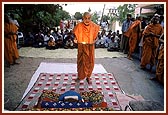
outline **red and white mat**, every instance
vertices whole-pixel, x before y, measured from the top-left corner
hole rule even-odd
[[[77,64],[73,63],[55,63],[41,62],[35,73],[33,75],[28,85],[27,89],[26,89],[24,94],[23,95],[22,100],[25,96],[30,90],[33,86],[40,74],[41,73],[77,73]],[[94,66],[93,73],[107,73],[107,72],[104,67],[100,64],[95,64]]]
[[[56,73],[58,74],[52,73],[41,73],[33,86],[27,94],[23,99],[20,104],[16,110],[17,111],[18,111],[31,108],[36,104],[37,104],[39,96],[40,96],[43,90],[52,90],[59,94],[62,94],[67,91],[72,90],[78,92],[89,91],[93,90],[97,90],[101,91],[104,96],[104,101],[107,102],[108,107],[112,108],[115,110],[121,110],[121,108],[118,101],[116,97],[116,93],[120,93],[122,92],[120,88],[113,75],[114,74],[108,73],[93,73],[91,77],[91,84],[88,85],[86,81],[87,80],[82,80],[78,83],[74,82],[77,77],[77,73]]]
[[[36,104],[37,104],[38,99],[41,94],[43,90],[52,90],[56,92],[57,93],[61,94],[69,90],[73,90],[77,92],[96,90],[97,90],[101,91],[104,96],[104,101],[106,101],[108,105],[108,107],[112,108],[115,110],[124,110],[124,108],[128,103],[131,100],[133,100],[134,96],[131,98],[125,94],[123,94],[123,92],[119,86],[118,82],[116,81],[115,76],[111,73],[107,73],[107,72],[101,64],[95,64],[93,72],[91,78],[91,84],[87,84],[86,80],[82,80],[77,84],[76,85],[75,80],[77,77],[77,65],[72,63],[50,63],[42,62],[32,77],[28,86],[23,96],[21,101],[16,110],[17,111],[21,111],[25,109],[30,109]],[[140,96],[141,97],[136,100],[141,100],[144,99]]]

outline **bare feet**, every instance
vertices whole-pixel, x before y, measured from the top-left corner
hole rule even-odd
[[[146,68],[147,67],[140,66],[140,69],[145,70]]]
[[[149,79],[151,80],[157,80],[157,78],[156,77],[152,77],[152,78]]]
[[[133,60],[132,56],[131,58],[131,53],[129,52],[127,56],[127,57],[129,60]]]
[[[87,76],[86,80],[88,84],[91,84],[90,78],[88,77]]]
[[[78,83],[80,82],[80,79],[78,78],[74,81]]]
[[[130,60],[132,60],[134,59],[130,57],[126,57]]]
[[[14,64],[18,65],[21,63],[15,60],[11,65],[16,65]]]

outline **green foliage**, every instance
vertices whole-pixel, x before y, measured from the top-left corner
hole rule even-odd
[[[55,20],[55,25],[58,26],[61,19],[62,20],[70,20],[71,18],[71,17],[68,12],[67,12],[63,10],[59,10],[53,15],[53,19]]]
[[[47,25],[51,24],[49,23],[52,22],[52,15],[50,13],[42,11],[41,11],[36,14],[36,15],[39,20]]]
[[[31,30],[32,26],[33,21],[34,22],[41,25],[45,25],[51,27],[58,26],[61,19],[69,19],[71,18],[68,12],[62,10],[62,6],[61,6],[58,4],[5,4],[4,7],[4,12],[8,14],[12,13],[18,16],[16,17],[20,25],[20,29],[23,31],[26,31]]]
[[[137,4],[123,4],[125,5],[120,5],[117,9],[119,13],[118,12],[119,16],[119,21],[122,23],[126,18],[126,16],[128,13],[132,15],[132,17],[134,17],[134,13],[136,5]]]
[[[78,20],[82,19],[82,14],[80,12],[76,12],[74,16],[75,19]]]
[[[104,15],[103,18],[103,22],[105,22],[110,19],[109,18],[107,15]]]
[[[91,19],[94,23],[98,23],[98,19],[101,17],[97,15],[99,14],[96,12],[95,11],[92,15]]]

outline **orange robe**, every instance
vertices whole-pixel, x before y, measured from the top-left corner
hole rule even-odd
[[[4,52],[5,60],[10,64],[12,64],[14,60],[19,58],[19,53],[17,47],[16,41],[17,37],[16,33],[17,33],[18,28],[15,24],[11,23],[5,23],[4,26],[4,36],[5,34],[4,39]]]
[[[139,20],[137,20],[133,22],[126,33],[124,35],[128,37],[129,39],[129,52],[132,53],[133,53],[136,47],[139,36],[139,32],[138,31],[140,28],[139,27],[141,23],[141,21]]]
[[[92,73],[94,66],[94,53],[95,41],[97,37],[100,27],[92,22],[87,26],[86,27],[82,21],[81,23],[79,23],[75,26],[74,31],[76,41],[77,39],[78,44],[78,48],[77,63],[77,67],[78,77],[80,80],[85,78],[86,77],[90,77]]]
[[[161,46],[160,51],[159,49],[158,62],[156,68],[156,77],[159,81],[160,82],[163,84],[164,84],[164,46]]]
[[[48,44],[48,46],[55,46],[56,45],[55,41],[49,41]]]
[[[159,46],[159,38],[154,37],[150,36],[148,37],[144,37],[143,46],[142,52],[141,65],[140,63],[141,67],[146,67],[147,64],[150,64],[152,67],[155,63],[155,61],[157,50],[157,49]],[[145,28],[145,29],[142,34],[145,35],[149,35],[150,32],[154,33],[156,35],[161,35],[163,33],[163,29],[161,25],[159,24],[154,24],[156,25],[150,24]]]

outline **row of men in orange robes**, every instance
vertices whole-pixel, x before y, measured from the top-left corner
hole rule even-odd
[[[151,18],[151,23],[145,27],[141,34],[141,19],[139,18],[131,24],[127,31],[124,35],[128,37],[129,39],[129,46],[128,59],[132,59],[132,54],[134,51],[136,47],[138,40],[138,38],[141,38],[142,46],[142,54],[141,61],[140,65],[142,69],[145,69],[148,63],[150,66],[150,71],[151,71],[153,66],[156,65],[156,79],[160,81],[162,83],[164,83],[164,58],[163,53],[164,55],[164,51],[163,44],[161,47],[159,44],[161,38],[163,38],[164,29],[163,28],[159,22],[159,17],[158,15],[154,15],[152,19]],[[157,65],[156,63],[156,58],[158,61]],[[160,52],[158,53],[158,49]],[[156,54],[160,54],[158,55]],[[139,37],[140,36],[142,37]],[[163,42],[163,39],[162,40]]]

